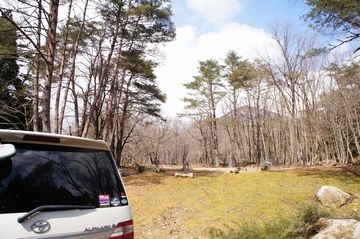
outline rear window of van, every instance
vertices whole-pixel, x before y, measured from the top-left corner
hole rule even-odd
[[[114,200],[118,202],[124,190],[123,186],[119,177],[116,166],[110,152],[107,151],[69,147],[29,144],[14,144],[16,148],[16,154],[10,158],[0,160],[0,213],[6,213],[27,212],[37,207],[45,205],[79,205],[101,207],[122,206],[118,203],[112,205],[109,201]]]

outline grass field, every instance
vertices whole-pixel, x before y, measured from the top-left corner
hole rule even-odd
[[[217,228],[225,231],[245,223],[258,224],[268,223],[276,219],[294,216],[301,207],[314,201],[314,195],[321,185],[332,185],[360,197],[360,172],[356,170],[349,171],[338,168],[325,170],[295,170],[232,174],[196,173],[194,178],[175,178],[169,173],[146,173],[123,177],[132,208],[135,226],[136,238],[207,238],[209,228]],[[360,209],[358,198],[353,203],[331,212],[338,216],[349,217],[357,216]]]

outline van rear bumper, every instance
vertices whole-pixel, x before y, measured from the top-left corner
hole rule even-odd
[[[79,239],[105,239],[110,238],[111,235],[113,231],[114,230],[110,229],[108,230],[104,230],[96,232],[84,232],[72,233],[60,234],[44,236],[45,235],[33,237],[24,237],[20,239],[62,239],[66,238]]]

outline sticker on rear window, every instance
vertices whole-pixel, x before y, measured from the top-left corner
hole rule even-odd
[[[100,207],[109,207],[110,205],[110,199],[109,195],[105,194],[107,195],[99,195],[99,201]]]
[[[115,197],[113,198],[112,198],[111,202],[111,206],[112,206],[116,207],[120,205],[120,201],[119,198]]]

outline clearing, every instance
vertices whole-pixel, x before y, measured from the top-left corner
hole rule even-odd
[[[172,176],[174,172],[133,174],[123,178],[131,204],[134,218],[135,232],[137,238],[207,238],[209,228],[213,227],[226,230],[245,222],[258,223],[265,223],[280,217],[296,215],[297,210],[305,204],[313,202],[316,191],[323,185],[332,185],[360,197],[360,167],[349,168],[337,167],[335,168],[318,168],[257,172],[242,172],[238,174],[203,172],[195,172],[195,178],[177,178]],[[360,210],[360,200],[357,199],[350,204],[336,210],[337,215],[347,217],[355,217]]]

